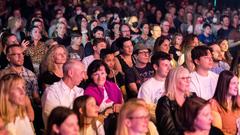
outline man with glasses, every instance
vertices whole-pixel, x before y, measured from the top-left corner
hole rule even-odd
[[[134,50],[133,52],[135,60],[135,65],[131,68],[127,70],[125,76],[126,76],[127,94],[128,98],[130,98],[137,97],[138,91],[139,87],[140,89],[141,84],[147,80],[152,77],[154,72],[152,67],[150,63],[149,62],[150,54],[151,50],[144,45],[144,44],[140,42],[134,46]]]

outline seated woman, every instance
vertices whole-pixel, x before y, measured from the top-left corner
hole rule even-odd
[[[68,108],[64,107],[57,107],[53,109],[49,117],[47,127],[46,135],[79,135],[79,131],[78,120],[77,116],[73,111]]]
[[[165,81],[165,96],[161,97],[158,101],[155,113],[156,115],[156,124],[158,131],[160,135],[177,135],[181,133],[181,132],[180,128],[176,126],[177,122],[176,121],[176,116],[177,110],[179,110],[185,101],[186,97],[196,96],[197,95],[189,92],[190,88],[190,79],[189,75],[190,75],[189,71],[185,68],[181,66],[171,70],[170,71]]]
[[[147,134],[154,135],[150,133],[151,132],[152,132],[152,128],[151,131],[149,129],[150,123],[149,124],[150,116],[149,112],[144,104],[138,101],[134,101],[131,99],[130,101],[125,103],[121,109],[119,115],[117,125],[116,135],[147,135]],[[155,135],[158,135],[157,131]],[[155,129],[156,131],[156,126]]]
[[[103,112],[103,113],[107,110],[111,112],[119,112],[121,106],[123,102],[123,98],[120,90],[118,86],[114,83],[106,80],[108,71],[108,67],[107,66],[103,61],[99,60],[94,60],[89,66],[87,70],[87,74],[90,82],[84,92],[84,95],[88,95],[94,97],[96,101],[98,106],[100,107],[99,112]]]
[[[28,106],[31,106],[31,103],[29,99],[26,95],[25,84],[25,82],[23,78],[16,74],[7,74],[0,79],[0,101],[1,105],[0,112],[0,116],[2,117],[3,121],[6,125],[6,127],[10,135],[35,135],[34,131],[31,121],[30,123],[29,113],[25,110],[28,110]],[[32,121],[34,118],[34,113],[32,117]],[[33,109],[32,112],[33,114]]]
[[[79,97],[74,100],[73,109],[73,111],[77,114],[79,123],[80,130],[80,134],[83,135],[105,135],[103,124],[101,124],[101,122],[97,120],[99,108],[96,103],[95,97],[94,99],[93,97],[86,95],[84,95]]]
[[[186,98],[186,99],[181,109],[179,110],[178,115],[178,119],[183,130],[183,135],[223,135],[223,132],[219,129],[213,126],[211,126],[212,120],[211,107],[208,101],[205,100],[199,97],[193,97],[191,98]]]
[[[56,82],[60,81],[63,76],[63,65],[66,61],[68,56],[66,48],[62,45],[56,45],[52,47],[47,51],[47,53],[45,57],[41,63],[40,70],[39,81],[40,85],[44,88],[43,89],[48,85],[52,85],[55,81]]]
[[[218,81],[216,88],[215,93],[212,100],[210,100],[213,116],[213,125],[219,128],[227,135],[232,135],[237,133],[237,126],[236,122],[237,120],[240,116],[240,108],[237,102],[238,98],[238,77],[235,75],[230,71],[225,70],[220,73]]]

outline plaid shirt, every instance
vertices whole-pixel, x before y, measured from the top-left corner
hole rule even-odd
[[[26,90],[27,94],[32,101],[33,98],[33,92],[38,92],[38,84],[36,75],[30,70],[28,70],[28,69],[24,67],[22,68],[22,72],[19,73],[15,71],[13,67],[9,66],[7,67],[3,70],[1,72],[0,77],[2,77],[4,75],[11,73],[16,73],[20,75],[22,77],[23,77],[26,82]]]

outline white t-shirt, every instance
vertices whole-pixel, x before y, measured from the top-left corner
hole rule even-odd
[[[104,98],[101,104],[100,103],[99,112],[102,112],[109,107],[110,107],[115,103],[109,99],[106,89],[104,87]]]
[[[139,90],[138,94],[138,98],[141,98],[145,100],[147,102],[145,103],[151,104],[149,103],[157,104],[158,100],[162,95],[163,97],[163,95],[165,91],[165,81],[161,81],[157,80],[153,77],[151,78],[142,84],[142,85]]]
[[[93,55],[89,55],[91,56],[84,57],[82,61],[85,66],[85,70],[86,72],[88,67],[95,59]]]
[[[33,126],[28,117],[26,115],[24,118],[16,117],[15,121],[7,124],[6,127],[10,135],[35,135]]]
[[[191,78],[190,87],[190,89],[191,92],[195,92],[197,95],[198,96],[206,100],[208,100],[212,98],[215,92],[216,87],[218,79],[218,75],[215,73],[211,71],[208,71],[208,76],[202,76],[200,75],[195,71],[190,74]]]
[[[105,133],[103,125],[100,121],[96,121],[96,123],[98,135],[105,135]],[[89,126],[86,130],[86,135],[97,135],[96,132],[92,127],[93,126]]]

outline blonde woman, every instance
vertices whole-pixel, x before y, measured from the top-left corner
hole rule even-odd
[[[174,69],[170,70],[166,79],[165,84],[165,96],[161,97],[158,101],[155,113],[156,113],[156,124],[159,134],[164,135],[181,134],[180,130],[176,125],[176,119],[177,115],[176,114],[178,109],[182,106],[185,101],[185,98],[192,95],[189,91],[190,89],[190,75],[189,70],[181,66]]]
[[[41,64],[40,73],[40,75],[39,80],[42,87],[44,88],[48,85],[50,85],[54,83],[55,82],[60,81],[60,80],[63,76],[63,68],[62,68],[64,63],[65,63],[67,59],[68,53],[66,49],[63,45],[56,45],[52,47],[48,50],[48,51],[46,55]]]
[[[10,135],[35,135],[34,130],[31,122],[30,121],[26,111],[26,106],[30,104],[30,102],[26,95],[25,84],[25,82],[23,78],[16,74],[7,74],[0,79],[0,114],[5,124],[6,122],[6,127]]]
[[[149,112],[146,107],[146,106],[139,102],[130,101],[130,102],[125,103],[121,109],[119,115],[117,125],[116,135],[145,135],[149,134],[149,124],[150,116]]]

